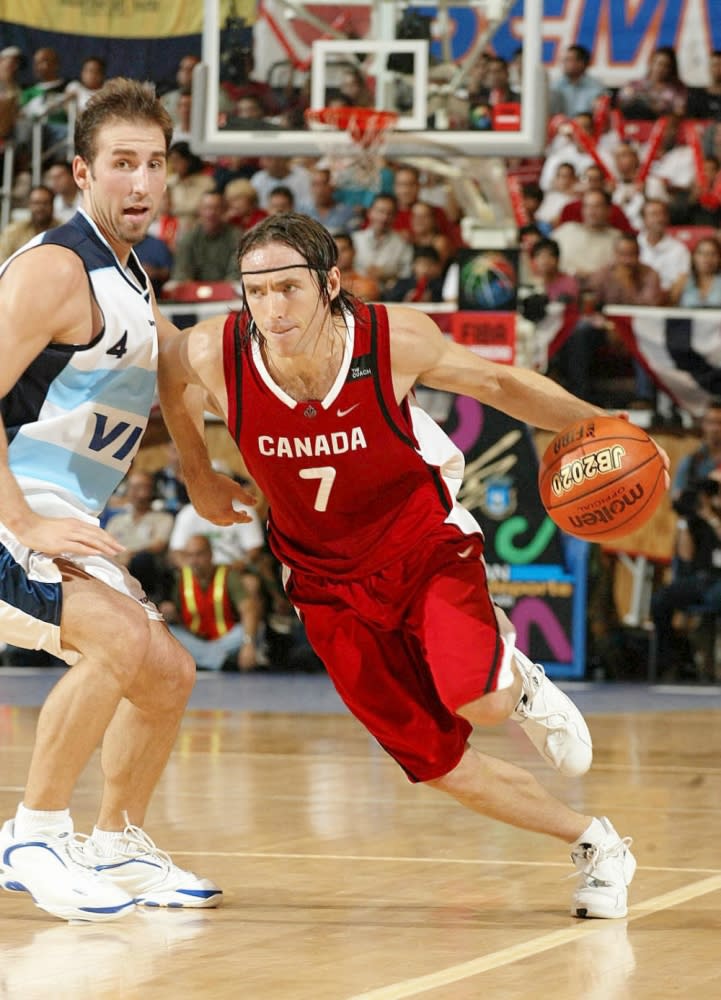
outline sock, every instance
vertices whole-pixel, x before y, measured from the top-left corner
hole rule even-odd
[[[91,837],[93,844],[97,849],[99,853],[105,856],[111,856],[117,853],[120,846],[124,840],[124,831],[104,831],[95,826],[92,833]]]
[[[598,818],[594,818],[589,826],[571,846],[574,847],[584,844],[598,845],[607,838],[608,832]]]
[[[66,832],[72,832],[73,827],[69,809],[48,811],[27,809],[22,802],[18,806],[14,822],[15,839],[24,839],[37,834],[44,833],[57,835]]]

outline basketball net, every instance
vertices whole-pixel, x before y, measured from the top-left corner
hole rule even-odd
[[[336,186],[377,190],[380,184],[380,176],[387,139],[398,118],[396,112],[352,106],[331,106],[306,110],[305,117],[307,123],[312,130],[338,133],[347,137],[328,147],[324,155]]]

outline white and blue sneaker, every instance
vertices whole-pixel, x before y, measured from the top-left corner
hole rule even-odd
[[[522,696],[510,718],[518,723],[544,759],[566,777],[577,777],[587,772],[592,763],[592,742],[589,730],[579,710],[567,696],[547,678],[542,667],[532,662],[516,649],[513,660],[522,680]]]
[[[114,853],[108,853],[91,837],[85,838],[79,848],[78,860],[131,896],[136,904],[148,907],[201,908],[217,907],[222,902],[222,890],[210,880],[198,876],[175,865],[167,853],[159,849],[142,829],[128,824],[118,842],[112,845]]]
[[[120,887],[76,863],[74,856],[76,838],[71,824],[62,832],[33,834],[25,839],[15,837],[14,820],[7,820],[0,830],[0,887],[11,892],[27,892],[38,907],[53,915],[66,920],[101,921],[112,920],[132,911],[134,899]]]

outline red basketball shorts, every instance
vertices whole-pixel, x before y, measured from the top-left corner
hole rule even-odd
[[[455,767],[463,754],[472,727],[456,710],[489,692],[509,686],[512,681],[510,662],[514,644],[514,632],[504,614],[494,607],[487,586],[481,536],[461,534],[453,525],[445,525],[401,560],[371,576],[352,581],[323,578],[293,570],[287,581],[288,595],[302,617],[309,642],[320,657],[345,704],[413,780],[426,781],[443,776]]]

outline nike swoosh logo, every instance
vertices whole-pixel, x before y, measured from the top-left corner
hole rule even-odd
[[[336,412],[337,417],[340,418],[344,417],[354,410],[354,409],[361,404],[358,403],[346,409],[338,409]]]
[[[473,551],[473,546],[471,543],[464,551],[457,553],[459,558],[465,559],[468,558]]]

